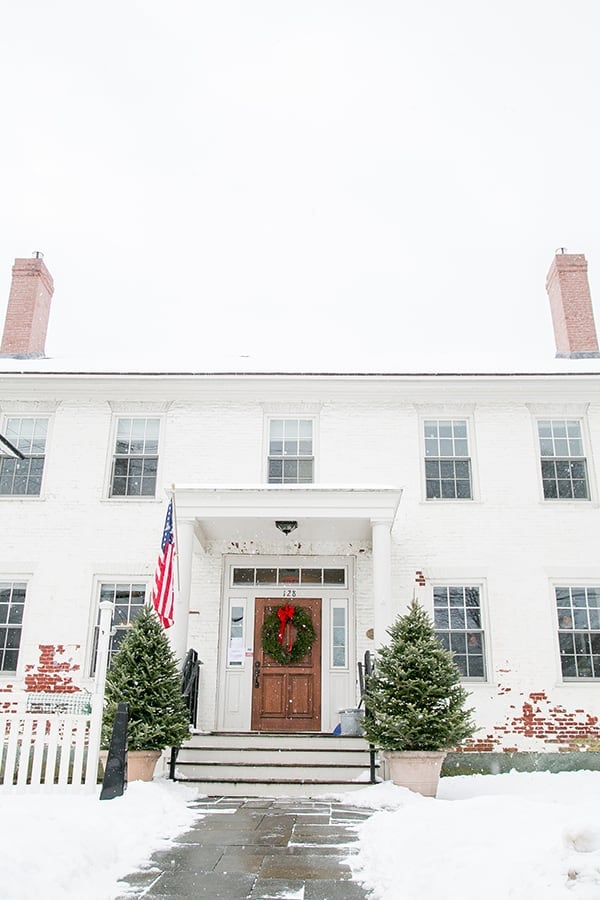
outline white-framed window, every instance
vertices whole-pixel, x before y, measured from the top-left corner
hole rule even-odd
[[[110,667],[112,660],[128,630],[147,603],[148,586],[145,582],[113,581],[104,581],[99,584],[98,591],[98,604],[103,601],[110,601],[114,604],[114,608],[108,654],[108,666]],[[95,674],[96,659],[100,617],[100,610],[98,605],[96,624],[94,629],[92,653],[91,658],[91,675]]]
[[[346,600],[332,600],[330,606],[330,611],[331,621],[330,625],[331,647],[331,667],[337,669],[344,668],[348,668],[348,605]]]
[[[544,418],[537,421],[543,494],[545,499],[590,500],[590,495],[587,465],[583,441],[581,420],[569,418]]]
[[[0,581],[0,672],[15,672],[17,668],[21,639],[26,590],[26,583],[19,581]]]
[[[121,417],[117,419],[110,483],[110,497],[155,497],[156,487],[158,464],[158,449],[160,422],[159,417]]]
[[[469,449],[468,424],[466,419],[435,419],[429,418],[424,421],[425,473],[426,499],[472,499],[473,495],[472,485],[471,458]]]
[[[242,668],[244,664],[246,644],[246,602],[245,598],[230,598],[229,605],[227,659],[227,664],[228,668]]]
[[[277,418],[269,418],[268,427],[268,472],[267,476],[269,484],[306,484],[314,482],[314,420],[310,418]]]
[[[454,653],[454,661],[465,679],[485,680],[486,676],[484,632],[482,618],[481,591],[479,586],[467,585],[435,585],[433,590],[434,626],[437,638],[444,648]]]
[[[564,680],[591,679],[600,678],[600,586],[563,586],[555,586],[555,594],[558,628],[558,641],[562,675]]]
[[[24,460],[2,456],[0,460],[0,495],[37,496],[41,495],[41,489],[45,458],[48,427],[48,417],[39,417],[27,416],[7,418],[4,428],[4,435],[24,456]]]

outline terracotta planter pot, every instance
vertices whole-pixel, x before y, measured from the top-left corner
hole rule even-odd
[[[135,751],[129,750],[127,754],[127,781],[130,782],[139,780],[144,781],[152,781],[153,776],[156,764],[161,755],[161,751],[157,750],[140,751]]]
[[[406,787],[413,791],[429,797],[436,796],[442,764],[448,751],[384,751],[382,755],[388,764],[392,782],[397,785]]]

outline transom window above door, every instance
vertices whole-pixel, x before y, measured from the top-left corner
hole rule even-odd
[[[232,567],[232,585],[236,586],[245,585],[287,585],[291,584],[307,586],[312,585],[326,585],[330,587],[346,587],[346,568],[294,567],[270,567],[258,568],[245,566],[241,567]]]
[[[304,418],[273,418],[269,422],[268,473],[268,484],[303,484],[312,483],[314,479],[314,453],[313,420]]]

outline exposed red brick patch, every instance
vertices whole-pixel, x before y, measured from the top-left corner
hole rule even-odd
[[[521,713],[508,720],[505,726],[498,728],[508,735],[519,735],[546,743],[560,745],[559,749],[570,749],[584,746],[586,741],[597,741],[600,737],[600,727],[598,727],[598,717],[589,715],[582,709],[569,711],[560,705],[551,705],[544,691],[530,693],[527,700],[523,702]]]
[[[29,692],[46,692],[69,693],[80,691],[80,687],[74,683],[70,674],[80,670],[80,666],[72,662],[71,656],[67,659],[59,659],[67,653],[71,654],[80,648],[80,645],[71,645],[68,649],[63,645],[39,645],[40,657],[37,665],[26,665],[25,690]]]

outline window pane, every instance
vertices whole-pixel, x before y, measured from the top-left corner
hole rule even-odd
[[[464,601],[464,593],[462,587],[450,587],[448,591],[448,597],[450,606],[458,607],[463,605]]]
[[[448,592],[447,588],[439,587],[435,586],[433,592],[434,606],[446,606],[448,601]]]
[[[576,656],[577,670],[578,676],[582,678],[589,678],[593,676],[593,671],[592,667],[591,658],[588,654],[584,656]]]
[[[574,645],[574,639],[572,633],[559,633],[559,647],[561,654],[574,655],[575,650]]]
[[[334,606],[332,609],[332,667],[345,667],[347,664],[347,615],[346,608]]]
[[[575,656],[561,656],[561,667],[562,673],[565,678],[573,677],[577,677],[577,671],[575,663]]]
[[[282,460],[271,459],[269,462],[269,469],[268,473],[269,483],[281,483],[283,475],[283,464]]]
[[[254,584],[254,568],[233,568],[233,584]]]
[[[484,675],[484,664],[482,656],[469,656],[468,658],[469,676],[472,677],[482,678]]]
[[[318,584],[322,583],[322,569],[302,569],[301,575],[301,579],[303,584]]]
[[[311,458],[310,460],[298,460],[298,479],[299,483],[312,483],[313,479],[313,462]]]
[[[345,585],[345,568],[335,569],[330,569],[325,569],[323,574],[324,578],[323,579],[325,584],[332,585]]]
[[[448,457],[453,456],[453,443],[452,439],[448,438],[441,438],[439,443],[440,449],[440,456],[444,457]]]
[[[456,485],[457,491],[457,498],[462,499],[471,499],[471,488],[470,481],[466,480],[459,480]]]
[[[434,624],[436,629],[445,629],[449,627],[449,612],[445,609],[436,609],[434,613]]]
[[[450,614],[450,627],[453,629],[465,629],[465,616],[464,609],[460,609],[451,609]]]
[[[449,636],[448,632],[436,632],[436,637],[445,650],[450,650],[450,643]]]
[[[345,648],[342,646],[334,646],[333,651],[333,667],[344,667],[346,663],[345,658]]]
[[[461,633],[462,634],[450,633],[450,648],[453,652],[465,654],[466,652],[466,635]]]
[[[283,483],[298,483],[298,459],[285,459],[283,462]]]
[[[281,568],[279,571],[279,583],[299,583],[299,569]]]
[[[298,420],[288,419],[284,421],[284,434],[285,438],[290,439],[297,441],[299,432],[299,424]]]
[[[282,440],[283,436],[283,420],[277,419],[273,419],[270,423],[270,434],[271,440]]]
[[[256,570],[256,584],[276,584],[277,580],[277,570],[274,568],[260,568]]]
[[[450,499],[456,497],[455,484],[453,480],[448,479],[442,481],[441,487],[442,487],[441,495],[443,499]]]

